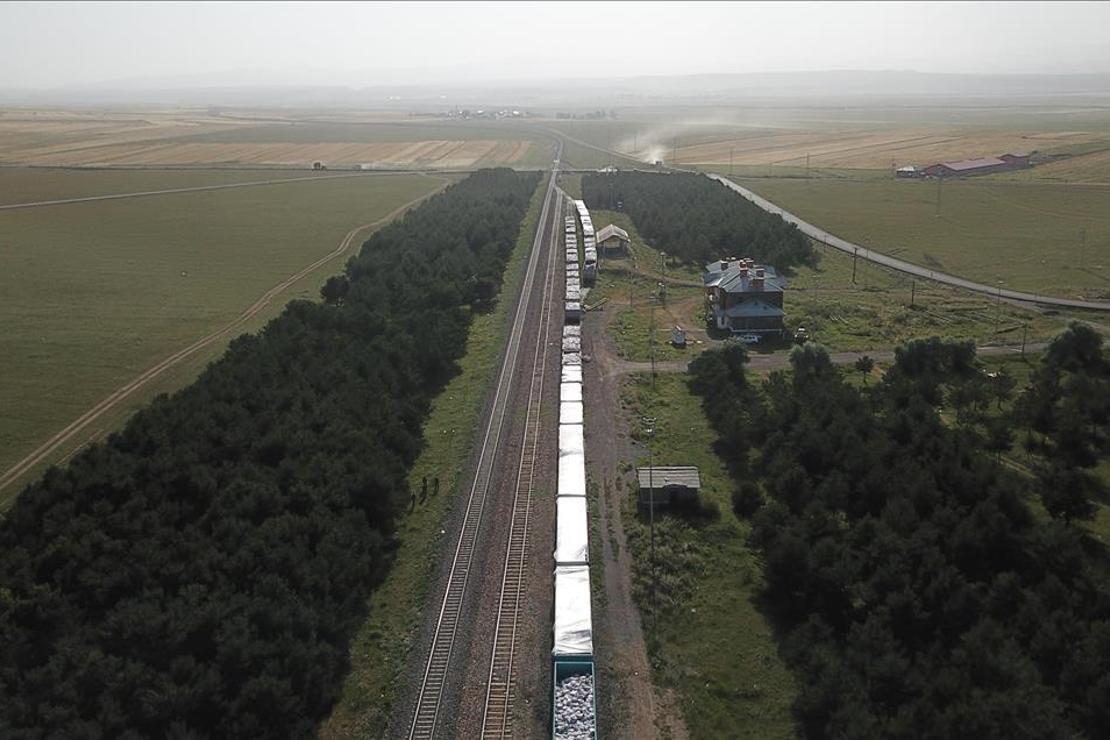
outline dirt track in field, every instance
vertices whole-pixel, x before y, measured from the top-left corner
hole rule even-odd
[[[292,285],[318,268],[346,252],[361,232],[388,222],[401,213],[443,189],[449,181],[443,179],[442,184],[434,190],[399,207],[380,219],[356,227],[349,231],[333,250],[271,288],[236,318],[222,327],[167,357],[143,372],[99,402],[2,474],[0,478],[0,493],[64,444],[70,441],[87,426],[118,405],[159,375],[189,357],[241,327],[270,304],[272,300]],[[14,497],[0,498],[0,508],[4,508],[14,501]]]

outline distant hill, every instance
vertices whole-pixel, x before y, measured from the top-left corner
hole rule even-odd
[[[483,80],[436,83],[378,84],[363,87],[296,84],[259,84],[257,75],[229,71],[222,84],[219,75],[206,74],[203,78],[135,79],[76,87],[36,90],[0,90],[0,104],[30,105],[57,104],[252,105],[302,105],[373,108],[419,109],[449,105],[588,106],[683,104],[739,104],[764,101],[787,101],[821,105],[853,101],[946,99],[996,104],[1003,99],[1018,102],[1067,102],[1110,106],[1110,73],[1051,75],[1019,74],[947,74],[906,71],[839,71],[759,73],[731,73],[611,78],[555,78],[536,80]],[[432,72],[423,72],[420,80],[434,79]]]

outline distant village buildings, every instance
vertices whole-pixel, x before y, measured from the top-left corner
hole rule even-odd
[[[713,321],[717,328],[743,334],[781,334],[784,329],[783,297],[786,286],[785,278],[778,275],[773,267],[755,264],[751,258],[739,259],[732,257],[708,263],[703,274],[707,320]]]

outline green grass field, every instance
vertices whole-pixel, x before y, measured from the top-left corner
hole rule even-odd
[[[737,181],[781,206],[843,238],[921,265],[990,284],[1001,283],[1006,288],[1060,296],[1110,299],[1110,187],[1010,183],[987,180],[950,181],[938,186],[936,181],[844,181],[828,179],[741,179]],[[940,215],[936,210],[940,190]]]
[[[1019,344],[1024,334],[1029,343],[1047,340],[1064,328],[1070,316],[1029,310],[927,281],[915,281],[899,272],[860,261],[853,281],[852,257],[838,250],[818,246],[819,260],[816,268],[802,267],[790,278],[785,296],[786,326],[790,331],[804,326],[813,338],[835,351],[888,349],[913,338],[939,335],[956,339],[969,339],[979,344]],[[662,275],[658,250],[645,242],[625,213],[599,211],[594,214],[595,224],[615,223],[629,232],[634,247],[628,258],[602,261],[597,287],[591,290],[586,303],[619,313],[609,328],[623,358],[636,361],[649,361],[653,309],[651,297]],[[656,359],[662,361],[687,359],[719,342],[720,334],[706,331],[699,265],[676,264],[672,258],[667,267],[668,294],[666,303],[654,303]],[[676,324],[685,327],[692,342],[686,349],[676,349],[669,344],[671,327]]]
[[[686,518],[658,512],[655,521],[659,613],[653,620],[651,608],[650,531],[646,519],[638,514],[633,491],[626,490],[625,527],[634,557],[634,593],[641,612],[656,684],[677,692],[690,737],[781,738],[796,736],[790,708],[796,692],[794,679],[781,660],[772,627],[757,603],[763,567],[747,546],[751,524],[734,516],[730,500],[733,485],[726,468],[712,447],[717,437],[703,414],[700,398],[690,392],[685,374],[659,375],[653,388],[648,375],[630,376],[621,397],[633,420],[645,415],[655,416],[654,462],[659,465],[697,465],[702,480],[701,501],[716,511],[715,515]],[[639,422],[633,422],[632,437],[644,440]]]
[[[370,597],[369,616],[351,643],[351,667],[340,700],[319,733],[322,738],[383,738],[400,677],[427,604],[427,592],[439,562],[442,522],[456,494],[460,494],[461,477],[477,440],[479,418],[493,375],[497,370],[513,303],[508,298],[519,292],[547,181],[540,180],[506,270],[502,296],[493,312],[476,316],[468,334],[466,354],[460,363],[460,371],[437,397],[424,428],[425,446],[409,476],[410,488],[419,489],[425,476],[441,478],[441,494],[417,506],[399,525],[399,543],[395,563],[382,584]]]
[[[0,471],[7,469],[102,398],[166,356],[233,320],[272,287],[333,250],[349,229],[381,219],[395,209],[443,185],[442,179],[414,175],[373,177],[257,187],[66,205],[0,213],[0,314],[5,330],[0,336]],[[85,429],[73,442],[77,446],[117,426],[123,416],[159,391],[171,390],[187,382],[227,344],[219,340],[153,386],[133,395],[118,412]],[[294,297],[316,298],[324,277],[337,271],[360,244],[364,234],[345,256],[325,264],[283,292],[242,330],[257,329]],[[48,460],[56,461],[75,449],[72,445],[60,449]],[[8,499],[20,489],[13,484],[0,495]]]
[[[327,176],[341,173],[332,172],[255,170],[117,170],[38,168],[0,168],[0,205],[111,194],[136,192],[301,177]]]

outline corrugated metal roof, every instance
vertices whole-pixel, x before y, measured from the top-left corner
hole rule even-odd
[[[784,310],[778,307],[770,305],[757,299],[749,298],[728,308],[724,313],[727,317],[766,317],[785,316]]]
[[[729,267],[722,271],[720,267],[720,261],[715,261],[706,265],[703,280],[705,287],[719,287],[729,293],[744,293],[751,292],[755,293],[782,292],[786,286],[786,279],[778,274],[773,266],[758,265],[747,270],[746,276],[742,273],[742,269],[738,261],[729,261]],[[751,282],[756,276],[756,269],[764,269],[764,283],[762,289],[753,289]]]
[[[955,171],[963,171],[1008,164],[1004,161],[996,157],[988,157],[986,158],[980,158],[963,160],[951,162],[942,162],[941,165]]]
[[[625,241],[629,241],[629,236],[627,232],[621,228],[612,224],[609,224],[597,232],[596,239],[599,243],[614,235]]]
[[[689,488],[700,489],[700,476],[697,466],[657,466],[650,469],[645,467],[637,469],[638,484],[642,488],[648,488],[653,485],[656,489],[670,486],[680,486]],[[649,469],[651,482],[649,484]]]

